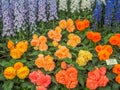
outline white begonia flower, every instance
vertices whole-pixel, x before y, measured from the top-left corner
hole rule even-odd
[[[68,11],[67,8],[67,1],[69,0],[59,0],[59,8],[57,9],[64,11]]]
[[[80,9],[79,5],[81,0],[71,0],[71,6],[70,4],[71,13],[74,13],[75,11],[79,12],[80,10],[78,9]]]

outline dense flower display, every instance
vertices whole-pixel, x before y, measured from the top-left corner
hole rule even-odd
[[[120,90],[120,59],[119,55],[120,49],[120,41],[119,18],[119,0],[24,0],[20,1],[16,0],[0,0],[0,17],[0,53],[0,90],[62,90]],[[108,12],[110,8],[112,8],[110,12]],[[14,35],[12,36],[5,36],[7,35]]]

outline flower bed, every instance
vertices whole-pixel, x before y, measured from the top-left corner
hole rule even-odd
[[[120,39],[120,35],[119,33],[113,34],[108,34],[108,35],[104,37],[102,33],[98,32],[91,31],[89,28],[90,24],[89,20],[86,19],[82,20],[78,19],[74,21],[74,20],[70,19],[70,18],[66,20],[60,20],[56,27],[55,27],[44,34],[42,34],[42,35],[38,33],[31,36],[29,40],[23,40],[17,41],[9,39],[5,45],[6,45],[8,54],[9,53],[8,60],[7,58],[3,58],[1,62],[2,70],[0,75],[1,79],[0,78],[3,90],[14,90],[12,89],[19,90],[58,90],[60,89],[65,90],[69,89],[76,90],[84,90],[82,89],[89,90],[96,90],[94,89],[101,90],[110,90],[116,88],[116,90],[119,90],[120,76],[120,70],[119,57],[115,55],[117,54],[115,53],[119,51]],[[110,59],[117,59],[117,63],[111,62],[111,65],[107,64],[107,61],[110,62]]]

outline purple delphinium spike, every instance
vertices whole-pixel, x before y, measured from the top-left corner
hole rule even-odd
[[[113,18],[113,13],[115,10],[115,4],[117,0],[107,0],[106,2],[105,13],[104,24],[108,26],[111,26]]]
[[[55,0],[47,0],[47,4],[49,7],[49,11],[48,9],[49,16],[48,20],[58,19],[57,12],[57,1]]]
[[[2,36],[7,36],[14,35],[13,26],[13,20],[11,14],[12,16],[11,12],[11,9],[9,8],[10,6],[9,0],[1,0],[1,4],[2,14],[3,28]]]
[[[29,16],[28,14],[29,18],[28,16],[29,20],[28,23],[29,21],[30,30],[36,30],[36,10],[37,4],[37,0],[28,0],[28,12]]]
[[[46,22],[47,21],[46,10],[47,3],[46,0],[38,0],[38,21],[41,21]]]
[[[93,14],[93,18],[92,16],[93,22],[94,22],[92,26],[94,31],[95,29],[96,31],[98,23],[101,21],[102,15],[102,2],[97,0],[96,3],[96,4]]]
[[[114,22],[116,22],[120,24],[120,0],[118,0],[116,7],[115,15],[114,18]]]
[[[14,23],[14,29],[17,30],[18,33],[20,29],[25,30],[25,5],[24,7],[25,3],[25,0],[15,0],[14,5],[14,18],[15,16]]]

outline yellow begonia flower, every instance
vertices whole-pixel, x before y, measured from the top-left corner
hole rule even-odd
[[[23,54],[20,50],[16,49],[14,49],[10,51],[10,56],[14,59],[16,59],[21,58],[22,54]]]
[[[76,61],[76,63],[80,64],[78,65],[81,66],[85,66],[87,63],[83,57],[78,57]]]
[[[17,43],[16,48],[17,49],[21,51],[23,53],[27,51],[28,46],[28,42],[27,41],[23,42],[25,41],[21,41]]]
[[[21,67],[21,68],[17,70],[17,76],[21,79],[25,79],[29,73],[30,70],[29,69],[27,66],[23,66],[25,67]]]
[[[7,67],[4,71],[4,76],[6,79],[10,79],[11,80],[15,78],[16,74],[16,70],[12,67]]]

